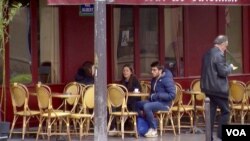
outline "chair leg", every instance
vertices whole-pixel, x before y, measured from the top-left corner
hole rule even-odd
[[[177,126],[178,130],[178,134],[180,134],[180,119],[181,121],[180,116],[180,112],[178,112],[178,116],[177,120],[178,124],[177,122],[178,126],[177,124],[178,128]]]
[[[110,115],[108,123],[107,132],[111,131],[110,130],[111,124],[114,118],[115,117],[111,116]]]
[[[79,119],[82,121],[78,123],[80,123],[79,127],[80,126],[79,132],[80,136],[80,141],[81,141],[83,134],[83,129],[84,119]]]
[[[191,112],[190,121],[191,127],[193,131],[193,133],[195,133],[194,126],[193,113],[194,112]],[[196,117],[195,116],[195,118],[196,118]]]
[[[74,131],[76,134],[77,132],[77,124],[75,119],[71,120],[73,121]]]
[[[11,128],[9,137],[11,140],[12,135],[15,125],[16,122],[18,118],[18,116],[14,115],[14,116]]]
[[[137,126],[136,117],[137,116],[133,116],[133,121],[135,134],[135,137],[138,138]]]
[[[66,125],[67,129],[68,141],[71,141],[70,132],[69,121],[69,117],[67,115],[66,123],[67,121]]]
[[[163,126],[163,116],[164,118],[163,114],[160,114],[160,122],[159,120],[160,124],[159,122],[160,128],[160,136],[162,136]]]
[[[121,123],[121,129],[122,139],[124,139],[124,120],[125,120],[123,116],[121,119],[122,120]]]
[[[239,112],[241,113],[241,124],[244,124],[244,112],[243,111]]]
[[[22,134],[22,140],[24,140],[26,129],[26,116],[23,116],[23,121]]]
[[[42,126],[42,119],[40,118],[39,122],[38,131],[37,132],[36,141],[38,140],[40,132],[41,132]]]
[[[172,114],[169,115],[170,119],[170,120],[174,134],[176,137],[176,134],[173,120]]]
[[[52,128],[51,130],[52,127],[50,121],[47,129],[47,131],[48,141],[50,141],[51,133]]]
[[[90,118],[88,118],[87,120],[86,118],[86,123],[87,121],[86,126],[86,135],[88,135],[90,127]]]

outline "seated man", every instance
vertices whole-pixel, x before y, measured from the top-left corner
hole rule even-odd
[[[136,103],[136,111],[138,112],[139,116],[144,116],[145,114],[146,119],[149,124],[149,128],[150,127],[148,131],[145,135],[145,137],[156,137],[158,136],[157,131],[157,127],[156,120],[154,117],[154,113],[160,110],[168,110],[169,106],[170,106],[172,101],[175,97],[176,92],[175,83],[174,83],[172,74],[167,68],[164,72],[164,67],[157,62],[153,62],[151,65],[151,72],[153,77],[151,81],[151,89],[152,87],[150,94],[149,99],[145,101],[140,101]]]

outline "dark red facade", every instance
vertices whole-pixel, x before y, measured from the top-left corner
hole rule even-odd
[[[184,25],[184,69],[185,67],[184,77],[176,77],[175,80],[180,83],[181,83],[184,89],[188,89],[192,80],[199,77],[201,64],[201,59],[204,52],[211,47],[211,41],[219,34],[225,34],[224,24],[225,26],[225,19],[223,18],[225,7],[215,5],[246,5],[250,4],[247,0],[238,1],[234,3],[225,2],[223,3],[202,3],[197,0],[195,4],[191,0],[187,0],[184,2],[175,4],[178,5],[183,5]],[[78,67],[83,63],[83,60],[94,60],[94,16],[79,16],[79,2],[93,2],[89,0],[75,0],[72,6],[66,6],[67,2],[73,2],[73,0],[48,0],[51,4],[55,4],[61,1],[64,6],[59,6],[59,24],[60,42],[59,42],[61,50],[60,54],[61,60],[61,78],[62,84],[51,84],[52,91],[62,91],[65,84],[74,80],[74,76]],[[250,6],[242,6],[243,26],[243,49],[242,53],[243,59],[243,73],[231,76],[230,79],[237,79],[246,82],[250,80],[250,37]],[[113,72],[114,74],[113,51],[113,37],[112,33],[113,29],[112,21],[113,9],[116,5],[110,3],[107,7],[107,58],[108,62],[107,73],[108,83],[113,82],[114,81]],[[37,57],[37,41],[36,37],[37,33],[37,5],[36,1],[31,1],[32,19],[31,44],[34,49],[32,57],[35,61]],[[30,87],[32,91],[34,84],[38,81],[37,74],[37,70],[36,65],[32,67],[33,83]],[[163,30],[159,30],[159,40],[160,51],[164,45]],[[162,10],[166,4],[172,5],[176,3],[167,3],[148,3],[152,5],[157,4],[160,12],[159,15],[162,14]],[[147,4],[146,0],[135,0],[130,4],[138,4],[142,5]],[[7,107],[10,108],[11,104],[9,91],[7,88]],[[12,120],[12,115],[7,113],[7,120]],[[164,54],[159,54],[159,60],[163,60]],[[122,4],[123,0],[116,0],[117,4]],[[139,6],[132,6],[135,10],[139,10]],[[136,20],[135,21],[135,29],[139,26]],[[135,66],[135,70],[139,72],[140,68]],[[135,14],[133,19],[138,19],[138,15]],[[159,21],[160,26],[163,20],[161,17]],[[135,41],[138,34],[135,30]],[[32,101],[31,105],[36,105],[35,101]],[[135,58],[134,62],[138,62],[139,60]],[[212,6],[202,6],[208,4]],[[135,48],[139,45],[135,43]],[[206,47],[200,47],[206,45]]]

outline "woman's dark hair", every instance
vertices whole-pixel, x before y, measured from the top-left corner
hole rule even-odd
[[[92,69],[93,63],[89,61],[87,61],[83,63],[81,69],[82,69],[85,76],[92,76]]]
[[[126,67],[130,68],[129,69],[132,73],[127,83],[127,88],[129,91],[133,90],[133,80],[135,76],[134,75],[134,71],[131,65],[127,64],[125,64],[122,68],[122,72],[125,67]],[[122,74],[122,78],[120,82],[122,84],[126,86],[125,83],[126,83],[126,79],[123,75],[123,72]]]

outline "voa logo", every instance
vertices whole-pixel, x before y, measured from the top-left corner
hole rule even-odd
[[[244,129],[226,129],[226,132],[228,136],[246,136],[246,133]]]

